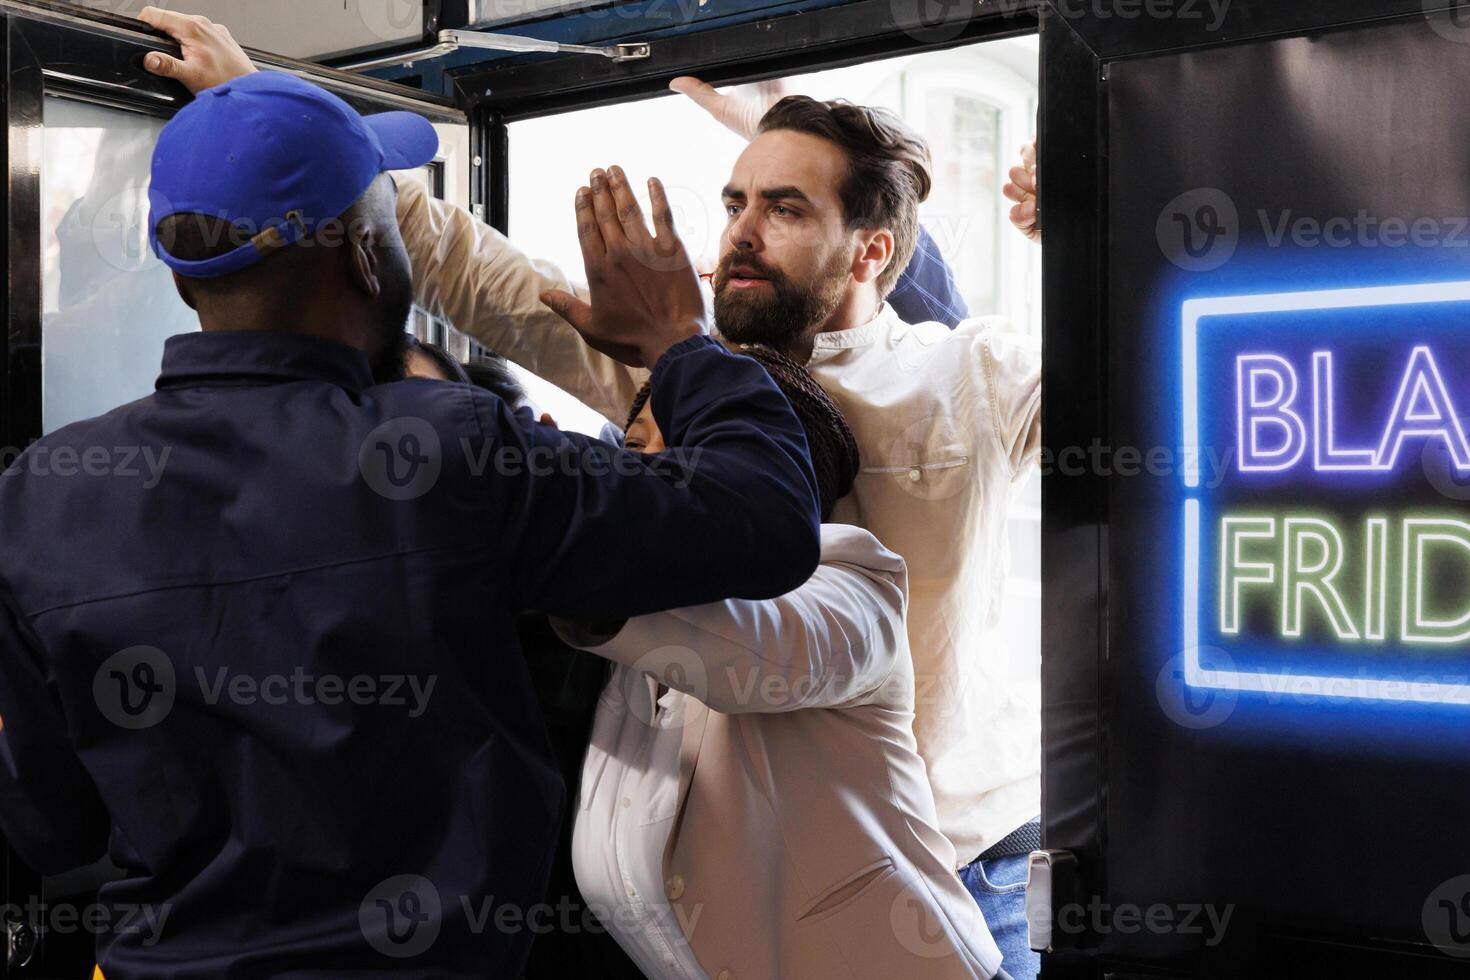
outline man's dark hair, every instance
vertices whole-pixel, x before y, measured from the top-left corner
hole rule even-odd
[[[817,479],[821,520],[828,520],[836,503],[850,492],[860,467],[859,447],[843,413],[832,397],[811,375],[805,367],[790,357],[765,344],[731,344],[725,344],[736,353],[751,357],[765,367],[772,380],[786,397],[804,430]],[[651,396],[651,381],[644,384],[635,397],[624,430],[630,429]]]
[[[887,228],[894,234],[895,248],[892,260],[877,279],[880,298],[888,295],[911,259],[918,239],[918,205],[928,197],[932,187],[931,155],[927,143],[894,114],[886,109],[856,105],[844,100],[822,101],[799,95],[782,98],[761,119],[758,132],[789,130],[820,137],[837,145],[848,157],[848,172],[838,189],[849,228]]]
[[[411,338],[407,346],[410,351],[417,350],[433,361],[445,380],[462,383],[472,383],[465,366],[440,345],[427,341]]]
[[[156,230],[160,245],[175,258],[191,262],[205,261],[223,256],[250,242],[255,233],[222,217],[199,213],[175,213],[158,222]],[[226,277],[197,279],[190,277],[195,289],[213,290],[219,288],[238,289],[264,280],[279,270],[284,263],[280,254],[267,254],[262,261]],[[301,254],[301,250],[282,249],[294,257]]]
[[[513,409],[529,401],[529,397],[523,385],[512,371],[503,355],[493,353],[486,356],[473,358],[463,367],[471,383],[496,395]]]
[[[161,245],[172,255],[186,261],[200,261],[219,257],[246,243],[253,236],[224,218],[205,214],[180,212],[165,217],[157,226],[157,234]]]

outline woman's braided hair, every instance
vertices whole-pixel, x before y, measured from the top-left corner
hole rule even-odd
[[[850,492],[859,469],[860,459],[857,443],[838,405],[802,364],[766,345],[730,345],[730,349],[760,362],[777,386],[787,398],[805,431],[817,479],[822,520],[828,520],[836,502]],[[629,428],[642,411],[651,394],[651,383],[645,383],[635,397],[625,429]]]

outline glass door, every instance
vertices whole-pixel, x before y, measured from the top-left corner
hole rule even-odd
[[[193,312],[178,298],[170,273],[149,249],[147,192],[152,149],[166,121],[191,99],[186,90],[145,73],[141,57],[150,50],[170,50],[169,42],[129,18],[64,12],[60,5],[0,1],[10,63],[6,99],[9,155],[6,326],[0,346],[0,466],[7,465],[35,439],[64,425],[108,411],[152,392],[166,337],[199,328]],[[3,902],[7,955],[0,976],[89,977],[97,931],[86,924],[109,918],[93,914],[96,888],[117,870],[105,864],[45,878],[33,874],[6,852]],[[471,131],[465,115],[448,103],[402,87],[273,57],[260,57],[260,67],[295,72],[335,92],[363,112],[411,109],[433,121],[441,137],[440,155],[422,174],[437,195],[465,207],[471,206]]]

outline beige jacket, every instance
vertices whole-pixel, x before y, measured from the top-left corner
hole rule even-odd
[[[911,590],[908,629],[917,684],[915,734],[928,769],[941,827],[963,864],[1040,812],[1040,714],[1035,689],[1015,684],[1007,650],[992,640],[1008,566],[1006,520],[1013,487],[1033,469],[1040,451],[1040,349],[1035,339],[1007,332],[1002,318],[971,319],[953,331],[938,323],[908,325],[885,306],[875,320],[861,327],[817,335],[809,369],[842,408],[859,444],[863,466],[852,493],[839,504],[833,520],[865,527],[907,562]],[[574,288],[555,267],[527,259],[497,232],[403,180],[398,211],[421,302],[478,340],[570,392],[619,425],[647,372],[630,370],[585,346],[576,333],[536,299],[544,288]]]
[[[664,858],[665,890],[698,960],[711,980],[819,980],[845,978],[955,980],[992,977],[1002,961],[977,906],[955,874],[953,848],[937,827],[932,797],[912,733],[913,675],[904,628],[906,577],[903,561],[861,528],[829,524],[822,527],[822,564],[805,586],[766,602],[736,600],[639,617],[603,643],[561,623],[563,638],[691,695],[682,735],[678,804]],[[582,794],[590,798],[602,773],[584,771]]]

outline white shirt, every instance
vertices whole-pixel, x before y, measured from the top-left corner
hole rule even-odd
[[[908,631],[916,678],[915,735],[931,779],[941,831],[953,842],[961,866],[1040,812],[1040,705],[1015,685],[1007,668],[1010,651],[996,645],[995,633],[1009,562],[1006,521],[1012,493],[1040,456],[1040,349],[1035,338],[1007,331],[1003,317],[969,319],[952,330],[939,323],[908,325],[886,304],[874,321],[856,328],[817,335],[808,371],[839,403],[860,447],[861,470],[851,494],[838,503],[831,520],[863,526],[907,562],[910,588]]]
[[[600,698],[584,763],[573,835],[573,867],[584,900],[645,975],[676,980],[705,980],[705,976],[686,939],[680,917],[686,913],[666,901],[661,864],[678,802],[680,749],[688,696],[670,688],[654,703],[656,681],[649,675],[620,664],[614,670]]]

